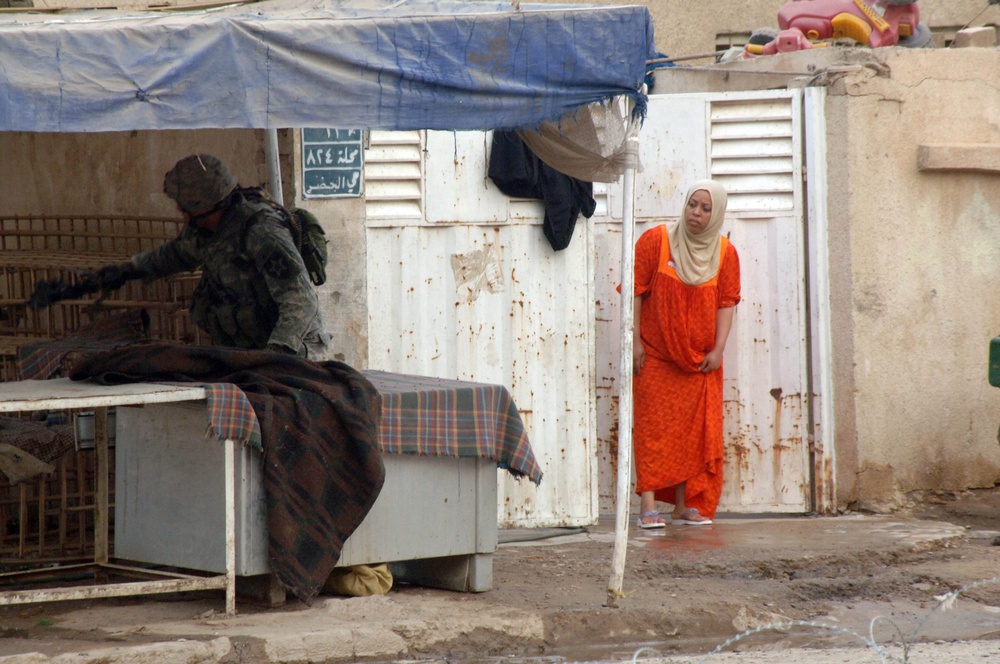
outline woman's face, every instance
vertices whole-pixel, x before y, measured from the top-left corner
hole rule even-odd
[[[694,192],[688,201],[684,215],[684,221],[688,229],[694,234],[699,234],[705,230],[709,224],[712,214],[712,201],[710,193],[706,190],[700,189]]]

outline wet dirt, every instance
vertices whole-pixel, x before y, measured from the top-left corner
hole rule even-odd
[[[495,565],[495,589],[484,596],[484,602],[532,606],[546,615],[545,642],[520,648],[514,642],[495,646],[512,654],[561,657],[566,661],[629,661],[638,649],[648,645],[661,654],[704,654],[739,632],[774,623],[797,621],[836,625],[851,633],[868,634],[873,620],[877,640],[894,641],[904,638],[917,642],[962,639],[1000,639],[1000,583],[989,583],[962,592],[949,612],[936,611],[940,596],[1000,575],[1000,487],[985,490],[915,494],[891,519],[923,519],[929,526],[965,530],[962,536],[916,541],[911,545],[850,547],[849,531],[809,529],[808,555],[746,528],[737,541],[710,528],[667,528],[629,545],[623,591],[615,609],[606,607],[613,538],[595,541],[595,528],[587,543],[503,547]],[[755,634],[749,643],[817,647],[857,644],[854,635],[805,626]],[[476,648],[453,643],[444,655],[475,662]],[[885,527],[889,539],[905,537],[903,530],[894,534],[891,521]]]
[[[537,635],[478,627],[420,645],[391,661],[508,662],[629,661],[638,649],[647,645],[660,654],[705,654],[746,629],[766,628],[740,642],[742,647],[836,647],[856,643],[858,635],[872,631],[879,641],[935,642],[1000,637],[1000,487],[986,490],[914,494],[906,507],[883,517],[847,514],[832,518],[802,517],[798,519],[722,518],[715,527],[669,527],[659,531],[631,531],[622,594],[609,606],[608,586],[614,539],[614,524],[608,521],[583,529],[531,533],[519,541],[516,533],[503,532],[493,567],[493,590],[470,595],[399,584],[386,597],[404,613],[430,620],[429,614],[440,610],[439,625],[454,621],[452,616],[516,609],[542,617]],[[165,640],[153,626],[181,614],[192,617],[219,604],[215,593],[0,607],[0,656],[29,652],[55,653]],[[262,644],[250,636],[230,637],[235,649],[223,662],[268,662]],[[119,607],[130,619],[129,629],[109,630],[98,614],[91,622],[66,620],[66,616],[103,608]],[[277,620],[306,614],[303,606],[292,602],[277,609],[241,604],[240,615],[269,614]],[[942,599],[962,588],[950,611],[937,611]],[[194,632],[183,637],[208,641],[212,635]],[[770,629],[775,623],[795,623],[792,627]]]

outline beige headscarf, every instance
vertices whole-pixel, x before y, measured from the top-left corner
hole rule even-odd
[[[684,200],[684,207],[679,221],[667,227],[671,256],[677,275],[685,284],[696,286],[711,280],[717,273],[720,265],[721,230],[727,202],[727,193],[723,186],[714,180],[707,179],[697,181],[690,187]],[[706,190],[710,195],[712,202],[712,211],[709,223],[703,232],[698,234],[692,233],[684,222],[684,216],[687,204],[697,190]]]

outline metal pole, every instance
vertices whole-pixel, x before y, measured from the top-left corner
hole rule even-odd
[[[268,170],[269,188],[271,196],[274,200],[284,205],[277,133],[277,129],[267,129],[265,132],[265,154]]]
[[[236,612],[236,544],[235,521],[236,488],[235,471],[235,442],[231,439],[227,439],[223,442],[224,448],[224,454],[225,520],[226,558],[225,564],[226,572],[225,603],[227,616],[234,616]]]
[[[620,357],[618,453],[615,539],[612,564],[612,570],[607,589],[607,604],[611,607],[617,607],[617,599],[623,596],[623,582],[628,536],[632,466],[632,430],[633,412],[632,383],[633,375],[632,354],[634,330],[633,312],[634,254],[634,213],[635,173],[638,156],[638,138],[633,132],[626,140],[626,154],[630,163],[623,176],[623,199],[621,265],[621,324]]]

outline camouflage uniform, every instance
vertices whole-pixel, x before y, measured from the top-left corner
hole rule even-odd
[[[147,282],[181,272],[201,268],[202,278],[195,291],[191,307],[192,316],[197,325],[208,333],[215,345],[262,350],[270,344],[307,359],[319,361],[328,359],[329,336],[323,328],[317,295],[289,230],[283,223],[277,209],[266,201],[249,200],[237,190],[226,202],[218,231],[209,233],[190,224],[175,238],[150,251],[132,257],[131,262],[138,276]]]

